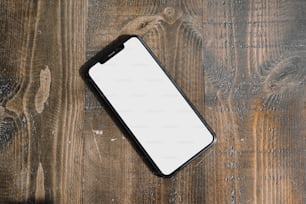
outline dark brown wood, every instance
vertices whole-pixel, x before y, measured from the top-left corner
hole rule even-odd
[[[83,107],[84,85],[79,76],[79,67],[85,62],[85,41],[86,1],[1,1],[1,50],[0,97],[1,104],[0,116],[0,200],[4,203],[24,203],[34,201],[47,201],[55,203],[82,203],[83,147],[84,141],[82,135],[84,116]]]
[[[306,2],[302,0],[251,0],[247,1],[233,0],[220,1],[214,0],[148,1],[98,0],[58,1],[26,0],[22,1],[0,0],[0,203],[27,203],[31,202],[68,203],[177,203],[189,204],[218,203],[306,203],[306,41]],[[140,156],[81,79],[78,72],[84,62],[121,34],[136,34],[141,35],[217,134],[217,144],[171,178],[165,179],[153,175]]]

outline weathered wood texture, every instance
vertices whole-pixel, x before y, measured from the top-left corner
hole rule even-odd
[[[84,87],[83,83],[79,76],[79,68],[85,61],[86,2],[81,0],[75,1],[21,1],[1,0],[0,7],[1,46],[0,65],[1,69],[0,76],[0,181],[0,200],[4,203],[23,203],[35,201],[47,201],[55,203],[78,203],[82,202],[83,148],[84,141],[82,134],[83,121]]]
[[[0,0],[0,203],[31,203],[38,202],[61,203],[180,203],[188,204],[203,203],[306,203],[306,19],[306,2],[302,0],[251,0],[247,1],[235,0],[218,1],[214,0],[158,0],[154,1],[94,0],[61,1],[25,0]],[[120,34],[132,34],[141,35],[215,131],[218,139],[214,146],[173,177],[165,179],[154,176],[144,163],[139,155],[80,78],[78,71],[83,63]]]

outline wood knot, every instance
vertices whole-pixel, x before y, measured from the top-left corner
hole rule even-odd
[[[10,141],[17,130],[17,127],[15,122],[13,118],[9,116],[6,116],[5,113],[1,113],[0,116],[0,150]]]
[[[19,88],[19,85],[17,80],[10,78],[2,77],[0,72],[0,104],[4,104],[11,98],[16,94]]]
[[[164,10],[165,17],[166,16],[170,18],[174,16],[175,14],[175,9],[171,7],[166,7]]]
[[[297,97],[302,96],[301,93],[305,92],[306,78],[306,71],[305,67],[306,62],[305,53],[300,52],[283,59],[275,63],[272,63],[265,69],[269,71],[269,74],[264,82],[263,89],[263,93],[265,94],[263,104],[265,108],[272,108],[273,111],[276,108],[280,107],[293,97],[291,96]]]
[[[172,24],[176,22],[182,15],[182,12],[172,7],[166,7],[163,12],[163,17],[166,22],[170,24]]]
[[[291,56],[286,58],[275,65],[271,70],[264,83],[264,88],[265,92],[272,93],[281,93],[295,91],[304,84],[305,86],[306,78],[306,60],[305,56],[294,55],[296,56]]]

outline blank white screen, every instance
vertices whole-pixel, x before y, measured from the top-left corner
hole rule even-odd
[[[90,69],[89,74],[99,88],[148,154],[163,174],[168,175],[170,174],[204,148],[213,142],[213,137],[205,126],[183,97],[157,63],[139,40],[138,38],[134,37],[124,43],[124,49],[103,64],[98,63]]]

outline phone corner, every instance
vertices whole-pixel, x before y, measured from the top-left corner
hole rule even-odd
[[[153,173],[155,174],[155,175],[161,178],[168,179],[172,177],[172,176],[176,174],[178,169],[170,173],[164,173],[160,170],[159,170]]]
[[[92,65],[93,61],[91,60],[90,60],[86,62],[79,68],[79,74],[84,81],[87,81],[89,77],[89,71]]]
[[[213,146],[217,141],[217,138],[215,134],[212,134],[212,140],[209,145],[209,146]]]

